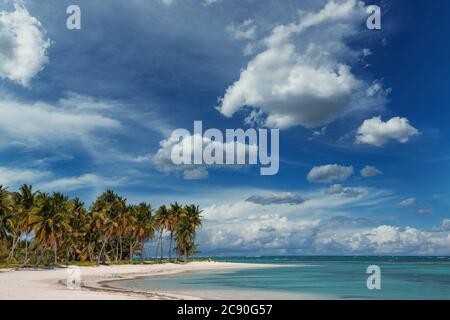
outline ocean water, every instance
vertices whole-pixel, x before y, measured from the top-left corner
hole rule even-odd
[[[217,261],[285,265],[285,267],[279,267],[255,269],[241,269],[221,271],[195,272],[190,272],[173,275],[124,281],[120,282],[120,286],[142,290],[182,294],[209,299],[394,299],[411,300],[434,299],[450,299],[450,257],[256,257],[237,257],[233,258],[213,258]],[[367,285],[367,267],[371,265],[378,265],[381,270],[381,290],[368,290]]]

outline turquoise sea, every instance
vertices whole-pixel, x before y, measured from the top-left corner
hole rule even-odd
[[[120,286],[142,290],[176,293],[210,299],[409,299],[450,299],[450,257],[305,257],[247,257],[213,258],[217,261],[282,265],[289,265],[285,267],[228,270],[224,271],[192,272],[174,275],[124,281],[120,282]],[[367,279],[370,275],[365,272],[370,265],[378,265],[381,270],[381,290],[368,290],[367,285]]]

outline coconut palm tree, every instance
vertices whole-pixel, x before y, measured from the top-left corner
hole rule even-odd
[[[66,234],[71,232],[71,228],[67,220],[68,213],[69,209],[67,197],[59,193],[54,193],[52,197],[46,194],[42,194],[40,197],[41,204],[38,213],[38,218],[34,227],[35,239],[41,248],[41,255],[48,249],[53,248],[54,262],[56,265],[58,262],[58,245],[62,242],[63,238]]]
[[[0,240],[4,240],[8,238],[7,228],[8,222],[11,217],[12,211],[12,203],[11,196],[7,189],[0,185]]]
[[[153,216],[153,208],[148,204],[128,205],[125,199],[110,190],[102,193],[87,211],[83,202],[76,198],[71,200],[61,193],[48,194],[33,191],[31,186],[23,185],[18,192],[10,192],[0,185],[0,238],[1,258],[11,257],[10,263],[19,260],[24,249],[25,255],[22,266],[33,260],[34,265],[46,264],[52,261],[56,264],[62,261],[89,261],[107,262],[111,261],[110,257],[115,257],[115,262],[128,258],[131,264],[135,253],[140,251],[141,259],[145,259],[145,241],[155,239],[155,233],[159,231],[156,252],[163,260],[163,237],[166,232],[170,232],[169,256],[170,261],[174,239],[176,243],[177,261],[179,254],[183,254],[186,262],[190,254],[195,252],[195,238],[197,230],[201,227],[201,211],[197,205],[182,206],[175,202],[168,207],[162,205]]]
[[[170,216],[169,211],[165,205],[162,205],[156,212],[154,223],[155,223],[155,228],[160,231],[159,232],[159,238],[156,249],[156,258],[158,254],[158,248],[160,248],[160,260],[164,259],[163,258],[163,234],[168,228],[170,220]]]
[[[135,247],[140,244],[141,256],[141,260],[144,261],[145,259],[145,241],[150,239],[154,239],[155,235],[154,218],[152,215],[153,209],[149,204],[144,202],[136,206],[132,206],[132,212],[135,218],[130,234],[130,262],[132,262]]]
[[[177,226],[175,235],[177,243],[177,251],[182,252],[184,256],[184,263],[188,262],[188,257],[189,253],[195,251],[195,238],[197,230],[202,226],[201,218],[201,211],[198,206],[194,205],[184,206],[183,212],[180,216]]]
[[[97,232],[100,238],[101,243],[101,248],[97,258],[99,263],[103,258],[103,261],[109,260],[109,256],[107,250],[107,245],[114,249],[113,241],[118,239],[117,235],[124,230],[119,230],[119,225],[117,218],[122,216],[126,211],[126,201],[111,190],[108,190],[98,197],[92,208],[95,226],[95,232]],[[116,254],[117,256],[117,249]]]
[[[37,221],[37,216],[36,216],[38,209],[36,202],[36,194],[33,190],[31,185],[25,185],[20,186],[20,192],[13,194],[15,211],[17,215],[17,225],[18,241],[23,238],[25,243],[25,253],[24,264],[28,263],[28,256],[29,238],[32,231],[33,226]]]
[[[71,230],[70,234],[66,237],[65,242],[66,260],[86,260],[87,256],[83,255],[84,248],[86,245],[86,235],[88,231],[89,222],[88,218],[89,218],[83,202],[81,202],[78,198],[74,198],[74,199],[70,201],[69,207],[69,211],[68,222],[70,226]]]
[[[183,213],[183,207],[181,206],[176,202],[170,205],[168,221],[167,228],[170,233],[169,255],[169,261],[171,261],[172,246],[173,242],[173,237],[176,230],[176,226],[177,226],[180,215]],[[177,254],[176,260],[178,260],[178,256]]]

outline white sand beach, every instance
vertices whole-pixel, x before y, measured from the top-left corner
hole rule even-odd
[[[82,288],[78,290],[69,289],[66,285],[67,273],[67,268],[59,268],[44,270],[12,270],[8,269],[0,270],[0,300],[18,300],[22,299],[29,300],[126,300],[143,299],[156,300],[179,299],[199,299],[197,297],[186,295],[166,293],[133,292],[111,286],[110,282],[141,277],[158,276],[190,271],[200,271],[234,269],[274,267],[273,265],[213,262],[194,262],[186,264],[128,265],[85,267],[81,267]]]

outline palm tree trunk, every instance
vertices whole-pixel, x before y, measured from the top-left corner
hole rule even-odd
[[[119,257],[121,261],[123,258],[123,249],[122,236],[119,237],[120,254]]]
[[[155,254],[155,259],[159,258],[158,257],[158,252],[159,248],[162,238],[162,232],[161,230],[160,234],[157,244]]]
[[[119,241],[116,242],[116,247],[114,251],[115,251],[115,263],[117,263],[119,258]]]
[[[184,248],[184,262],[187,263],[188,261],[188,253],[187,248]]]
[[[141,261],[144,262],[146,258],[145,245],[145,241],[142,241],[141,246]]]
[[[21,239],[16,236],[18,235],[14,235],[13,237],[12,246],[9,254],[9,258],[13,258],[14,256],[15,249],[17,245],[19,240]]]
[[[57,243],[55,240],[54,245],[54,264],[56,265],[58,263],[57,250]]]
[[[101,261],[101,260],[103,253],[104,250],[108,241],[106,237],[103,242],[102,247],[99,253],[98,260],[99,264]]]
[[[169,263],[171,260],[172,244],[173,240],[173,232],[172,230],[170,234],[170,238],[169,253]]]
[[[28,234],[26,235],[25,244],[25,261],[28,261]]]
[[[130,264],[134,263],[133,262],[133,245],[131,240],[130,242]]]

